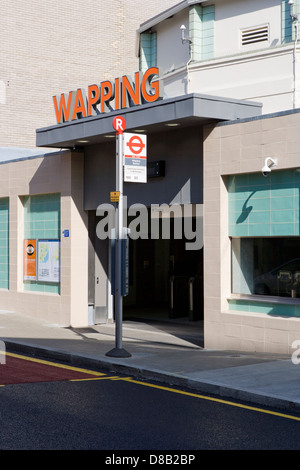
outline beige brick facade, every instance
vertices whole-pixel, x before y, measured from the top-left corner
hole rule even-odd
[[[9,196],[10,227],[9,256],[10,261],[9,272],[9,290],[0,289],[0,301],[2,310],[16,311],[23,314],[43,319],[66,326],[73,325],[81,326],[88,324],[87,295],[87,252],[88,248],[87,215],[82,209],[83,191],[83,154],[65,151],[49,156],[8,163],[0,166],[0,182],[1,180],[0,198]],[[30,194],[37,194],[42,193],[60,193],[61,215],[61,225],[70,229],[72,237],[61,239],[61,279],[59,295],[25,291],[23,281],[23,269],[24,209],[22,201],[23,196]]]
[[[44,149],[37,149],[41,156],[30,158],[36,143],[36,129],[57,124],[51,96],[80,88],[86,89],[88,85],[124,75],[132,75],[139,69],[139,60],[136,53],[136,31],[141,23],[165,9],[177,3],[177,0],[150,1],[134,0],[50,0],[46,3],[35,0],[3,0],[1,4],[0,27],[0,139],[1,157],[7,163],[0,165],[0,198],[9,198],[9,289],[0,289],[1,309],[14,311],[63,325],[83,326],[88,324],[88,262],[88,245],[87,214],[83,209],[83,154],[67,152],[54,153],[49,157],[43,157]],[[23,199],[29,195],[51,194],[60,193],[60,227],[69,229],[73,236],[61,239],[61,249],[60,294],[24,290],[23,273],[24,210]],[[28,149],[27,153],[18,153],[19,148]]]
[[[53,95],[83,87],[93,83],[99,83],[105,79],[113,79],[124,74],[133,75],[138,69],[139,63],[136,54],[136,31],[141,23],[179,2],[175,0],[149,0],[145,2],[141,0],[77,0],[73,3],[69,0],[50,0],[46,2],[35,0],[3,0],[1,4],[0,27],[0,146],[35,147],[35,129],[56,124],[52,100]]]
[[[300,115],[297,111],[268,117],[226,125],[209,126],[204,129],[204,313],[204,334],[206,347],[236,350],[284,353],[291,353],[293,340],[299,339],[300,320],[297,316],[281,315],[270,315],[256,311],[231,311],[228,302],[231,297],[231,243],[228,233],[228,218],[229,214],[227,180],[228,175],[236,175],[261,172],[266,157],[277,158],[278,164],[274,171],[300,168],[299,148],[300,142]],[[299,299],[291,299],[286,302],[287,307],[293,305],[299,309],[300,304]],[[272,302],[281,303],[278,298]]]

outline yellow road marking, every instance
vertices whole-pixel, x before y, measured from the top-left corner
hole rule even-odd
[[[133,378],[129,377],[109,377],[113,380],[116,380],[129,381]]]
[[[298,417],[278,412],[267,410],[260,408],[236,403],[226,400],[215,398],[205,396],[195,393],[179,390],[168,387],[157,385],[152,384],[139,381],[132,379],[123,379],[129,382],[154,388],[192,397],[215,402],[249,410],[272,415],[289,419],[293,420],[300,421],[300,417]]]
[[[191,392],[184,391],[160,385],[153,384],[136,380],[130,377],[108,376],[106,374],[85,369],[55,363],[47,361],[6,352],[6,355],[17,358],[52,366],[94,375],[97,377],[78,379],[71,379],[72,382],[78,381],[97,380],[121,380],[136,384],[158,389],[170,392],[192,397],[223,404],[236,407],[271,415],[293,420],[300,421],[300,417],[290,415],[283,413],[263,409],[256,407],[237,403],[222,399],[214,398]]]
[[[108,380],[119,379],[119,377],[111,376],[113,377],[108,376],[104,376],[102,377],[85,378],[77,379],[71,379],[68,381],[74,382],[83,381],[87,381],[104,380]]]
[[[111,376],[106,376],[102,377],[88,378],[74,379],[70,379],[71,382],[85,381],[89,381],[106,380],[114,380],[112,381],[123,380],[128,381],[132,378],[131,377],[127,377]]]
[[[98,376],[103,376],[106,374],[98,372],[71,366],[61,364],[57,364],[49,361],[29,357],[11,353],[6,352],[6,355],[20,359],[21,359],[42,364],[64,369],[80,372],[87,374]]]

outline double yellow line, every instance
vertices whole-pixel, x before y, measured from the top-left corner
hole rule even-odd
[[[227,400],[215,398],[195,393],[164,386],[163,385],[153,384],[142,381],[136,380],[130,377],[110,376],[106,374],[81,368],[60,364],[38,359],[7,352],[6,355],[17,358],[52,366],[59,368],[71,370],[82,373],[96,376],[94,377],[75,379],[71,379],[68,381],[73,382],[102,380],[124,381],[135,384],[153,388],[165,391],[187,396],[208,401],[214,402],[248,410],[271,415],[291,420],[300,421],[300,417],[256,407],[237,403]]]

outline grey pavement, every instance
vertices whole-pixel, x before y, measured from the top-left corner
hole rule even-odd
[[[5,350],[32,354],[52,360],[59,359],[80,367],[100,368],[110,372],[129,375],[136,378],[156,380],[164,385],[186,387],[198,392],[209,393],[224,399],[238,399],[250,402],[252,406],[259,405],[276,407],[283,410],[300,411],[300,365],[292,364],[291,355],[238,351],[208,350],[203,347],[203,335],[202,322],[187,322],[179,324],[173,322],[165,323],[150,321],[139,322],[132,320],[123,321],[122,336],[122,347],[132,355],[128,357],[110,357],[105,355],[115,347],[115,324],[107,324],[75,329],[63,327],[13,312],[0,311],[0,337],[4,344]]]

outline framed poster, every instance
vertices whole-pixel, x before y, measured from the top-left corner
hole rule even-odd
[[[36,280],[36,239],[25,239],[24,242],[24,280]]]
[[[52,239],[38,239],[38,253],[37,260],[38,258],[37,280],[40,281],[52,283],[56,283],[60,282],[60,240]]]

